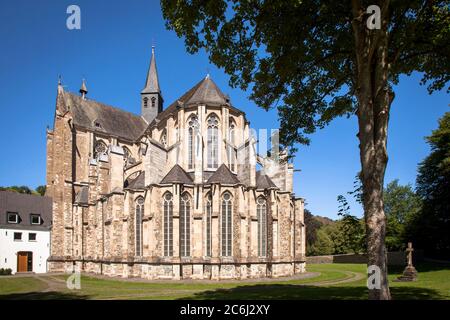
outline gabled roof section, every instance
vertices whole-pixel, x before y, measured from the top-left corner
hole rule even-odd
[[[257,171],[256,174],[256,185],[257,189],[278,189],[278,188],[275,184],[270,178],[270,177],[266,175],[260,171]]]
[[[152,47],[152,53],[151,60],[148,72],[145,86],[141,93],[160,93],[159,81],[156,64],[154,47]]]
[[[192,95],[183,103],[187,104],[185,105],[196,104],[219,105],[217,106],[228,104],[228,99],[222,92],[214,82],[208,75],[201,81],[199,87],[198,85],[194,91],[193,89]]]
[[[236,175],[232,173],[228,167],[224,164],[222,164],[207,181],[206,183],[208,184],[212,184],[216,183],[221,184],[227,184],[234,185],[240,183]]]
[[[176,112],[179,108],[190,105],[203,104],[216,106],[225,105],[229,105],[229,108],[235,112],[240,114],[244,113],[240,110],[235,108],[231,105],[228,97],[224,95],[222,91],[218,87],[209,76],[207,76],[186,92],[179,98],[163,111],[157,115],[156,119],[151,124],[156,124],[158,120],[160,121],[166,118],[171,114]]]
[[[131,141],[135,141],[144,132],[147,127],[147,124],[143,118],[126,111],[92,100],[83,98],[75,94],[68,92],[63,92],[62,96],[65,109],[70,111],[73,117],[73,123],[78,126],[82,127],[89,130],[101,132]]]
[[[167,173],[167,175],[162,179],[163,180],[159,183],[164,184],[178,183],[183,184],[193,184],[193,181],[190,176],[186,173],[182,167],[177,164]]]
[[[144,189],[145,187],[145,171],[141,171],[137,177],[130,181],[126,181],[126,188],[129,189]]]
[[[52,222],[52,198],[46,196],[23,194],[10,191],[0,191],[0,229],[14,229],[37,230],[47,231],[51,228]],[[8,212],[19,214],[18,223],[8,223],[7,216]],[[41,224],[32,224],[30,214],[39,214],[41,217]]]

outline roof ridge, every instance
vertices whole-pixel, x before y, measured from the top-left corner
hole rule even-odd
[[[192,179],[187,173],[179,164],[175,164],[168,172],[161,181],[160,183],[162,184],[171,183],[180,183],[187,184],[194,183]],[[181,172],[182,176],[180,177],[178,176]]]
[[[67,110],[70,104],[70,111],[73,117],[74,124],[89,130],[104,132],[105,133],[132,141],[136,141],[148,127],[148,123],[140,116],[133,113],[101,102],[96,100],[85,99],[71,92],[65,92],[62,97],[64,106]]]
[[[231,184],[235,184],[240,183],[239,178],[238,180],[237,175],[232,172],[225,163],[222,163],[219,167],[209,178],[206,183],[209,184],[216,183]]]
[[[264,170],[259,170],[257,171],[256,172],[256,184],[257,188],[263,189],[272,188],[279,188],[265,172]]]
[[[114,109],[122,112],[127,113],[134,116],[138,118],[141,118],[141,115],[136,114],[130,111],[108,104],[104,103],[94,99],[88,98],[82,101],[88,102],[93,102],[103,106],[106,107]],[[82,98],[82,97],[75,93],[70,91],[64,91],[64,94],[68,94],[81,100]]]

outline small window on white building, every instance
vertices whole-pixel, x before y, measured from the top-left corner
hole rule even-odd
[[[40,225],[41,223],[41,216],[38,214],[31,214],[30,216],[30,220],[31,224],[36,225]]]
[[[18,232],[14,232],[14,241],[21,241],[22,239],[22,233]]]
[[[28,240],[31,241],[36,241],[36,233],[29,233],[28,236]]]
[[[7,219],[8,223],[12,223],[16,224],[19,223],[19,217],[18,213],[16,213],[8,212],[7,215]]]

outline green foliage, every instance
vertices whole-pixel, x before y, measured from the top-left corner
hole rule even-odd
[[[337,199],[339,203],[338,211],[338,215],[343,218],[339,221],[340,239],[341,243],[339,249],[340,251],[358,253],[365,252],[366,248],[365,244],[366,240],[365,235],[365,227],[364,220],[350,214],[350,207],[347,200],[343,195],[339,195]],[[355,190],[347,193],[353,195],[357,201],[361,201],[360,183],[358,183],[359,179],[356,179],[354,184]]]
[[[0,187],[0,191],[11,191],[26,194],[33,194],[33,190],[31,189],[27,186],[11,186],[9,187]]]
[[[337,199],[339,204],[338,209],[338,214],[342,219],[328,225],[324,225],[317,223],[314,228],[315,238],[311,238],[308,244],[307,255],[314,255],[336,254],[353,253],[366,253],[366,248],[365,225],[364,219],[360,219],[350,213],[351,209],[345,196],[339,195]],[[400,186],[397,179],[388,184],[384,190],[384,198],[385,211],[387,219],[386,244],[388,251],[395,251],[404,250],[407,241],[417,241],[408,236],[407,232],[417,217],[421,208],[421,200],[412,189],[411,185]],[[362,194],[361,185],[357,174],[354,184],[354,190],[346,193],[356,198],[354,199],[361,203]],[[314,221],[315,217],[311,215],[310,219]]]
[[[315,218],[308,209],[304,209],[304,221],[306,228],[306,242],[307,254],[312,254],[313,247],[314,245],[317,241],[317,233],[318,229],[322,226],[322,223],[316,219]]]
[[[307,245],[307,255],[323,255],[334,254],[357,253],[361,253],[365,252],[365,234],[364,221],[347,213],[345,214],[341,214],[342,218],[340,220],[325,224],[316,224],[320,227],[315,229],[315,238],[310,241]],[[343,208],[349,209],[348,204],[341,199]],[[312,219],[317,220],[313,215]],[[309,232],[307,228],[307,234]]]
[[[355,51],[352,4],[348,1],[280,0],[276,1],[202,0],[162,0],[161,5],[167,28],[174,30],[179,37],[183,37],[188,52],[193,53],[204,48],[209,55],[210,61],[230,75],[230,85],[246,89],[251,85],[251,98],[259,106],[266,109],[277,107],[281,125],[280,140],[285,145],[293,146],[296,142],[309,143],[307,135],[324,126],[336,117],[353,114],[357,107],[355,96],[358,87],[357,72],[358,55]],[[420,71],[423,75],[422,84],[427,84],[430,92],[444,88],[450,77],[450,44],[450,16],[448,12],[448,0],[433,1],[413,0],[392,0],[389,4],[387,21],[388,39],[389,87],[398,82],[400,75]],[[362,10],[373,4],[382,6],[384,2],[363,1],[359,2]],[[380,34],[374,31],[368,34],[375,44]],[[362,14],[361,19],[367,19],[368,15]]]
[[[0,275],[11,275],[12,273],[12,269],[8,268],[0,268]]]
[[[46,191],[46,185],[40,185],[42,186],[38,186],[35,191],[41,195],[42,196],[44,196]]]
[[[431,152],[419,165],[416,185],[418,194],[424,203],[421,212],[414,219],[411,225],[408,229],[408,235],[415,242],[417,247],[425,249],[426,253],[441,257],[450,257],[450,155],[450,112],[448,112],[439,120],[439,128],[433,131],[431,136],[426,138],[431,147]]]
[[[45,195],[46,186],[38,186],[35,191],[27,186],[17,186],[1,187],[0,185],[0,191],[10,191],[24,194],[41,195],[41,196]]]
[[[333,254],[335,253],[334,244],[327,232],[327,231],[322,228],[318,230],[317,231],[317,237],[315,242],[311,247],[308,253],[308,255],[326,255]]]
[[[404,250],[409,238],[406,235],[406,229],[413,219],[418,213],[421,207],[421,203],[420,199],[413,190],[411,185],[400,186],[397,179],[388,184],[384,190],[383,196],[385,213],[387,218],[386,240],[386,246],[389,251],[393,251]]]

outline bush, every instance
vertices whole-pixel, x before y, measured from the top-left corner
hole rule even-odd
[[[5,268],[0,268],[0,275],[11,275],[12,273],[12,269],[8,268],[4,269]]]

